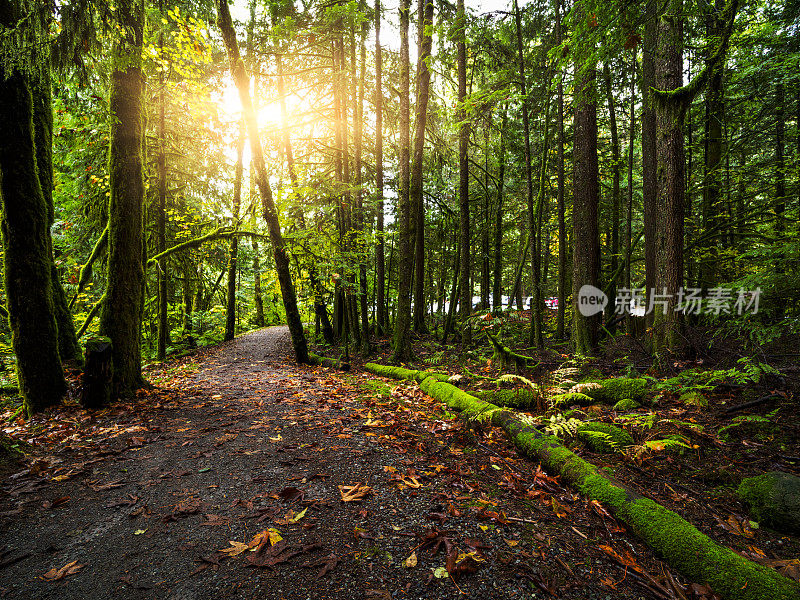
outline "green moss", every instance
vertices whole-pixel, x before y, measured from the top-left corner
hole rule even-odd
[[[589,396],[594,400],[614,405],[621,400],[630,399],[637,401],[641,401],[645,397],[647,390],[647,381],[642,378],[614,378],[595,382],[601,387],[592,389],[588,386],[584,393]]]
[[[656,549],[670,563],[692,580],[708,583],[716,593],[733,600],[783,600],[796,599],[800,593],[800,586],[770,568],[756,564],[717,544],[678,515],[649,499],[640,499],[620,506],[620,516],[643,540]]]
[[[517,389],[484,390],[473,392],[476,397],[503,407],[527,408],[537,405],[538,397],[531,388],[519,388]]]
[[[705,396],[701,393],[697,391],[690,391],[683,394],[679,397],[679,402],[686,405],[691,406],[695,406],[704,408],[708,406],[708,401]]]
[[[768,472],[758,476],[744,479],[739,486],[737,492],[740,498],[750,506],[751,514],[761,523],[780,531],[800,533],[800,478],[789,473],[777,472]]]
[[[556,395],[551,398],[551,406],[569,406],[576,405],[585,406],[594,403],[594,400],[589,396],[583,393],[575,392],[570,392]]]
[[[419,371],[415,370],[407,369],[400,367],[381,365],[374,363],[367,363],[363,366],[366,370],[380,376],[385,377],[403,380],[416,380]]]
[[[613,425],[602,423],[585,423],[577,432],[578,437],[584,441],[593,451],[603,453],[609,453],[619,451],[623,448],[634,444],[633,438],[625,431]]]
[[[636,400],[630,399],[623,399],[616,403],[612,408],[616,411],[628,411],[638,409],[641,405]]]

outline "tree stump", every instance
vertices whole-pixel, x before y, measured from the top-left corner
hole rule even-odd
[[[100,408],[111,403],[112,397],[112,384],[113,368],[112,345],[111,340],[107,337],[98,336],[90,339],[85,343],[84,357],[85,361],[81,399],[81,403],[85,408],[94,409]]]

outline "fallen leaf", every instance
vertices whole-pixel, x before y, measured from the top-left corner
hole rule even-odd
[[[322,566],[321,570],[317,573],[316,579],[320,579],[335,568],[340,561],[339,557],[334,554],[330,554],[329,556],[312,562],[313,561],[306,562],[301,566],[305,567]]]
[[[372,488],[366,486],[362,486],[360,482],[358,482],[349,486],[338,486],[339,491],[343,502],[359,502],[365,500],[368,496],[372,494]]]
[[[75,560],[58,569],[52,568],[41,576],[41,579],[48,581],[57,581],[65,577],[76,573],[86,565],[80,564]]]
[[[404,562],[404,566],[407,568],[412,568],[417,566],[418,562],[417,556],[415,552],[413,552]]]
[[[227,553],[229,556],[234,557],[239,555],[248,550],[251,547],[247,544],[240,542],[233,541],[229,541],[230,547],[218,550],[220,552]]]

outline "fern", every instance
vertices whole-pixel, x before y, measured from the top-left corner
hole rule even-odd
[[[428,357],[422,359],[422,363],[423,362],[430,365],[440,364],[444,357],[445,353],[442,349],[442,351],[436,352]]]
[[[578,419],[571,417],[567,419],[560,413],[551,416],[548,422],[543,429],[547,433],[563,439],[575,436],[579,427],[584,423]]]
[[[733,428],[738,427],[756,424],[762,425],[764,424],[775,425],[775,419],[780,408],[778,408],[771,412],[766,416],[754,415],[745,415],[734,418],[732,423],[724,426],[718,430],[718,434],[721,438],[726,437],[725,432]]]
[[[586,440],[589,446],[595,448],[599,448],[606,447],[615,452],[621,451],[621,447],[617,441],[609,434],[605,432],[590,430],[582,430],[580,435],[584,438],[588,438]]]
[[[658,415],[652,412],[645,414],[634,413],[623,415],[619,415],[613,420],[618,423],[625,424],[648,429],[652,429],[653,425],[659,421]]]
[[[680,439],[670,438],[663,439],[660,439],[645,441],[644,444],[635,448],[634,453],[637,458],[648,451],[655,452],[678,450],[691,449],[691,446],[684,442],[685,438]]]

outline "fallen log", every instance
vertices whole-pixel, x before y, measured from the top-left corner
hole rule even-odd
[[[563,445],[557,437],[544,434],[524,421],[515,413],[478,399],[452,385],[428,376],[426,372],[403,369],[403,379],[422,380],[420,387],[425,393],[472,418],[500,427],[523,455],[538,461],[550,472],[556,474],[588,498],[601,502],[634,533],[671,565],[692,581],[705,583],[724,598],[731,600],[788,600],[800,597],[800,585],[770,568],[755,563],[718,544],[676,513],[639,494],[610,475],[579,457]],[[365,366],[366,370],[383,377],[394,377],[394,368],[370,363]]]
[[[345,371],[350,371],[350,364],[336,359],[325,357],[311,353],[308,354],[308,363],[312,365],[333,368]]]

